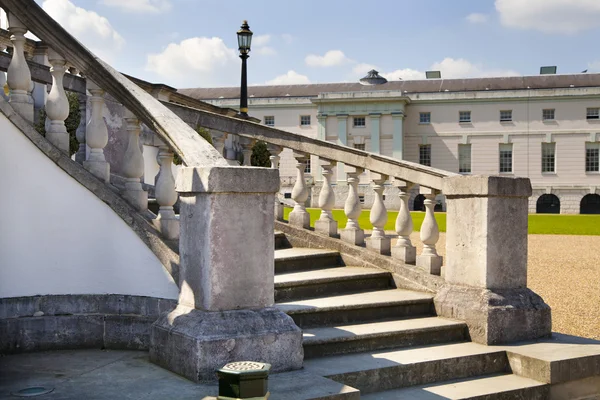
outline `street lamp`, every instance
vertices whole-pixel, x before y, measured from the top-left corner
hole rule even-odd
[[[248,106],[247,83],[247,59],[249,56],[253,32],[248,28],[250,28],[246,20],[244,20],[240,30],[237,33],[240,56],[242,60],[241,92],[240,97],[240,116],[248,119]]]

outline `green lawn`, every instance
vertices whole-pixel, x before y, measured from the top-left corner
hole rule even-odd
[[[553,234],[576,235],[600,235],[600,215],[567,215],[529,214],[529,234]],[[415,231],[419,231],[424,218],[425,212],[411,212]],[[364,229],[372,229],[369,219],[369,210],[363,210],[359,219],[360,226]],[[343,210],[333,210],[334,219],[339,222],[339,227],[344,227],[347,219]],[[434,213],[441,232],[446,232],[446,213]],[[388,221],[385,227],[386,230],[394,230],[395,220],[398,212],[388,211]],[[307,209],[311,216],[311,226],[314,226],[314,221],[319,218],[320,213],[320,209]],[[291,208],[285,207],[284,218],[287,220]]]

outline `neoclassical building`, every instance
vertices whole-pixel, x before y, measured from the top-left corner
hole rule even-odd
[[[337,83],[279,86],[249,86],[249,113],[265,124],[293,132],[462,174],[495,174],[530,178],[533,188],[533,195],[530,200],[530,212],[575,214],[580,213],[600,213],[600,74],[541,75],[537,76],[465,79],[433,79],[410,81],[387,81],[372,70],[367,76],[356,83]],[[239,88],[196,88],[179,90],[182,94],[223,107],[238,107]],[[282,191],[289,192],[295,176],[295,159],[284,151],[281,164]],[[313,159],[306,167],[318,189],[320,178],[317,160]],[[338,191],[344,192],[345,173],[338,164]],[[366,172],[362,180],[365,204],[369,203],[368,177]],[[415,209],[422,207],[422,199],[415,191],[410,204]],[[390,185],[387,202],[393,206],[396,198]],[[235,143],[230,138],[226,152],[235,151]],[[445,209],[444,200],[439,198],[440,207]]]

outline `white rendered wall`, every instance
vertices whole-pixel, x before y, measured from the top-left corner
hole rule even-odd
[[[4,145],[0,147],[0,185],[2,192],[0,207],[4,212],[0,228],[0,297],[10,297],[52,294],[126,294],[175,299],[179,292],[174,281],[156,257],[126,223],[106,205],[57,166],[35,147],[4,115],[0,115],[0,128]]]

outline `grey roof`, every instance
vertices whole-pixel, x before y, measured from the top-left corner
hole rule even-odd
[[[384,91],[400,90],[410,93],[454,92],[492,90],[544,89],[578,87],[600,87],[600,73],[585,73],[581,74],[549,75],[487,78],[412,80],[392,81],[376,86],[366,86],[357,82],[347,83],[334,83],[295,85],[261,86],[248,86],[248,95],[257,98],[288,97],[316,97],[319,93],[328,92],[337,92]],[[223,87],[221,88],[190,88],[177,90],[183,94],[198,99],[239,99],[239,87]]]

